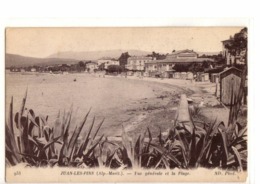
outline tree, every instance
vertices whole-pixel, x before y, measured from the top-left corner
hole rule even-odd
[[[79,61],[78,64],[80,67],[85,67],[85,63],[83,61]]]
[[[126,53],[122,53],[120,57],[118,58],[120,66],[124,68],[125,68],[126,63],[127,65],[127,60],[130,56],[131,57],[128,52],[124,52]]]
[[[177,63],[179,64],[175,64],[173,68],[176,72],[185,72],[189,71],[189,69],[191,65],[189,64]]]
[[[153,51],[152,54],[148,54],[147,57],[152,57],[157,59],[155,60],[161,60],[166,58],[166,55],[157,53]]]
[[[77,65],[77,70],[78,72],[85,71],[85,63],[83,61],[79,61]]]
[[[188,71],[193,72],[191,73],[203,72],[204,70],[203,64],[199,63],[194,63],[190,64],[190,65],[188,69]]]
[[[61,68],[60,66],[61,71],[69,71],[70,69],[70,67],[66,64],[62,64]]]
[[[111,73],[118,72],[116,73],[121,73],[123,71],[123,67],[116,65],[109,65],[107,69],[108,72]]]
[[[202,66],[204,69],[209,68],[210,67],[210,63],[207,61],[203,61]]]
[[[224,46],[228,49],[228,50],[231,55],[235,57],[238,56],[240,56],[241,60],[245,62],[246,66],[247,64],[247,38],[248,40],[247,28],[243,28],[240,32],[235,34],[234,36],[230,38],[230,42]]]
[[[98,67],[99,70],[103,71],[105,68],[105,63],[101,63]]]

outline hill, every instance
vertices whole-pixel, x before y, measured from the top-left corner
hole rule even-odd
[[[8,52],[5,56],[5,66],[8,67],[13,66],[20,67],[25,66],[40,65],[40,66],[58,64],[69,64],[76,63],[79,61],[74,59],[60,58],[40,58],[21,56],[22,55],[8,54]]]
[[[95,60],[106,57],[111,58],[119,58],[122,53],[127,52],[132,56],[143,56],[149,54],[151,54],[151,52],[144,51],[138,50],[105,50],[103,51],[94,51],[76,52],[61,52],[50,55],[48,58],[64,58],[80,60]]]
[[[38,65],[42,66],[44,65],[63,64],[70,64],[79,62],[81,60],[96,60],[102,58],[115,58],[115,59],[119,58],[122,53],[127,52],[132,56],[144,56],[150,54],[151,54],[151,52],[139,50],[107,50],[105,51],[97,51],[75,52],[61,52],[54,54],[51,55],[45,58],[40,58],[30,57],[13,54],[6,54],[5,61],[6,67],[15,66],[25,66]],[[204,54],[207,55],[212,55],[220,53],[218,52],[197,52],[200,56]]]

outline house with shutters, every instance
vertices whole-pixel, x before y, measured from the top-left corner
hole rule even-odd
[[[108,69],[108,66],[113,65],[118,65],[119,67],[119,61],[113,58],[108,57],[104,57],[98,60],[97,61],[98,66],[104,65],[103,66],[105,70]]]
[[[141,72],[145,71],[145,64],[152,61],[153,59],[152,57],[140,56],[132,56],[127,59],[127,62],[126,69],[130,71],[137,72]]]
[[[177,51],[172,53],[172,54],[167,55],[165,59],[163,60],[159,60],[147,62],[146,61],[145,66],[146,72],[148,72],[148,75],[153,77],[156,76],[160,75],[162,77],[168,78],[172,78],[174,73],[175,72],[174,67],[176,64],[186,65],[186,66],[194,63],[201,64],[206,61],[209,62],[214,62],[214,60],[210,58],[199,58],[197,53],[192,50],[187,49],[185,50]]]
[[[86,63],[85,68],[85,72],[91,72],[89,73],[95,72],[98,68],[98,63],[93,61],[91,62]]]

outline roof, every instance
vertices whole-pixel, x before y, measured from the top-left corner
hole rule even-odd
[[[98,61],[119,61],[117,59],[108,57],[104,57],[97,60]]]
[[[229,39],[227,40],[220,41],[223,42],[230,42],[232,40]]]
[[[153,58],[152,57],[144,56],[132,56],[127,59],[129,60],[152,60]]]
[[[174,55],[179,54],[185,52],[189,52],[196,53],[192,50],[187,49],[183,50],[176,51],[168,55]]]
[[[88,62],[90,63],[86,63],[86,65],[97,65],[99,63],[95,62]]]
[[[205,72],[210,73],[218,73],[218,74],[224,70],[224,67],[217,67],[215,68],[205,69]]]
[[[154,61],[151,61],[144,64],[156,64],[159,63],[157,62],[161,60],[152,60]]]
[[[148,64],[165,63],[187,63],[200,62],[198,63],[206,61],[214,62],[214,60],[210,58],[167,58],[163,60],[158,60],[145,63]]]
[[[242,71],[235,67],[231,67],[219,73],[219,75],[221,75],[231,70],[235,70],[242,73]]]

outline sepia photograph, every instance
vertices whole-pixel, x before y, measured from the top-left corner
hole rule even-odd
[[[5,154],[6,182],[246,182],[248,174],[248,59],[248,28],[243,26],[203,27],[170,27],[7,27],[5,31]]]

